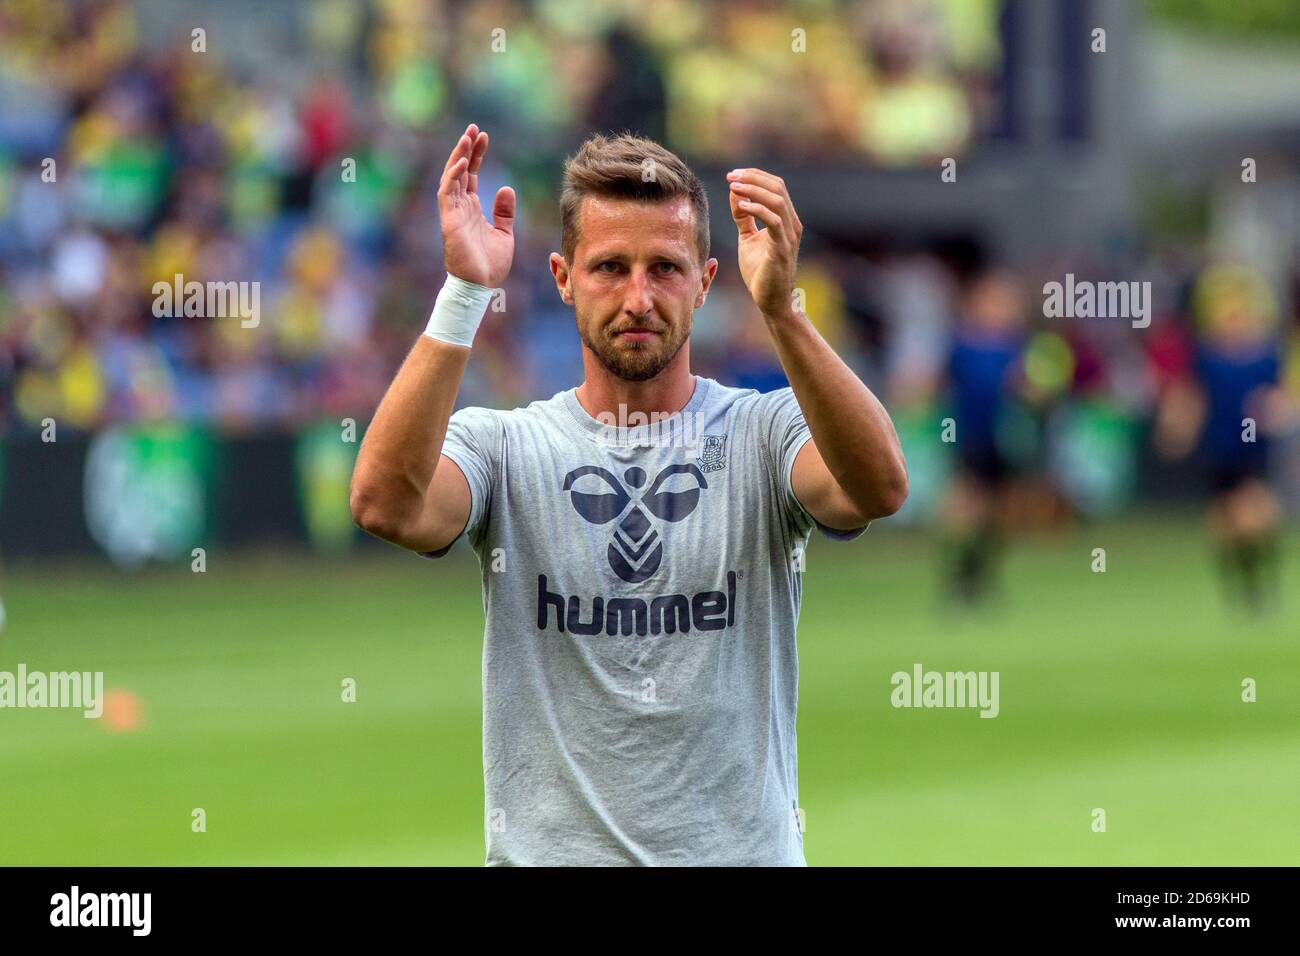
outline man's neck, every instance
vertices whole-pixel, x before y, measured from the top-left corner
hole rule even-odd
[[[638,413],[644,414],[648,420],[677,413],[689,403],[696,387],[695,377],[690,370],[687,350],[684,346],[676,357],[655,378],[644,381],[629,381],[612,374],[584,348],[585,381],[577,389],[575,394],[582,407],[594,418],[608,415],[621,422]]]

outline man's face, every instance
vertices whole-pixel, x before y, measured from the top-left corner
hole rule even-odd
[[[696,244],[693,208],[687,196],[658,203],[587,196],[579,209],[579,239],[570,264],[559,254],[551,255],[551,267],[563,297],[574,304],[579,337],[609,372],[627,381],[646,381],[658,375],[678,353],[690,334],[692,311],[702,305],[717,268],[716,258],[701,264]]]

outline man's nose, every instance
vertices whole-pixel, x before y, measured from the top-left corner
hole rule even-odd
[[[644,316],[649,314],[653,307],[653,303],[648,275],[645,271],[635,267],[630,276],[625,296],[624,308],[627,313],[637,316]]]

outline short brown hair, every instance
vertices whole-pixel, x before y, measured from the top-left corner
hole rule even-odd
[[[708,259],[710,244],[708,201],[703,185],[682,159],[657,142],[628,132],[613,136],[591,135],[565,163],[561,199],[561,235],[563,255],[571,266],[579,235],[579,214],[582,201],[588,195],[656,202],[664,202],[686,195],[694,208],[696,241],[701,263]]]

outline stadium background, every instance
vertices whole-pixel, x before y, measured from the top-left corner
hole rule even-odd
[[[800,785],[810,863],[1296,863],[1300,796],[1300,547],[1286,535],[1282,608],[1261,619],[1237,616],[1219,602],[1202,521],[1203,482],[1192,461],[1166,462],[1151,451],[1150,426],[1161,389],[1189,353],[1197,278],[1215,261],[1243,262],[1275,295],[1290,356],[1300,315],[1300,15],[1284,3],[935,0],[929,2],[445,3],[428,0],[0,2],[0,599],[0,670],[103,670],[112,693],[104,721],[58,711],[0,711],[0,863],[481,863],[480,614],[476,564],[465,546],[437,568],[365,538],[350,523],[345,498],[357,437],[426,316],[442,275],[434,189],[452,138],[474,120],[494,137],[479,192],[513,184],[522,200],[505,311],[487,313],[459,401],[509,408],[579,382],[578,338],[544,263],[557,244],[561,160],[589,131],[630,128],[664,140],[696,166],[711,192],[719,279],[692,332],[695,370],[729,384],[771,389],[785,383],[734,267],[734,231],[721,200],[724,171],[744,162],[782,174],[807,227],[798,281],[813,321],[892,410],[906,446],[914,491],[905,510],[850,548],[819,541],[809,553],[801,627]],[[940,377],[963,283],[993,266],[1013,269],[1032,315],[1034,368],[1053,398],[1015,437],[1030,471],[997,603],[972,614],[943,602],[935,517],[952,465],[938,434],[948,403]],[[1038,289],[1065,275],[1153,282],[1154,322],[1042,319]],[[1000,671],[1002,714],[891,709],[889,676],[920,661],[927,669]],[[262,321],[152,316],[152,284],[185,278],[261,282]],[[1278,441],[1274,481],[1292,508],[1300,497],[1300,445],[1293,430]],[[1259,702],[1241,703],[1242,678],[1259,680]],[[1242,184],[1242,158],[1257,160],[1258,182]],[[1107,573],[1091,573],[1093,548],[1107,549]],[[207,811],[208,832],[191,832],[191,810]],[[345,677],[357,681],[357,703],[339,701]],[[956,158],[956,182],[940,181],[943,159]],[[1111,820],[1104,835],[1090,829],[1096,807]],[[1106,28],[1106,52],[1091,52],[1096,26]]]

